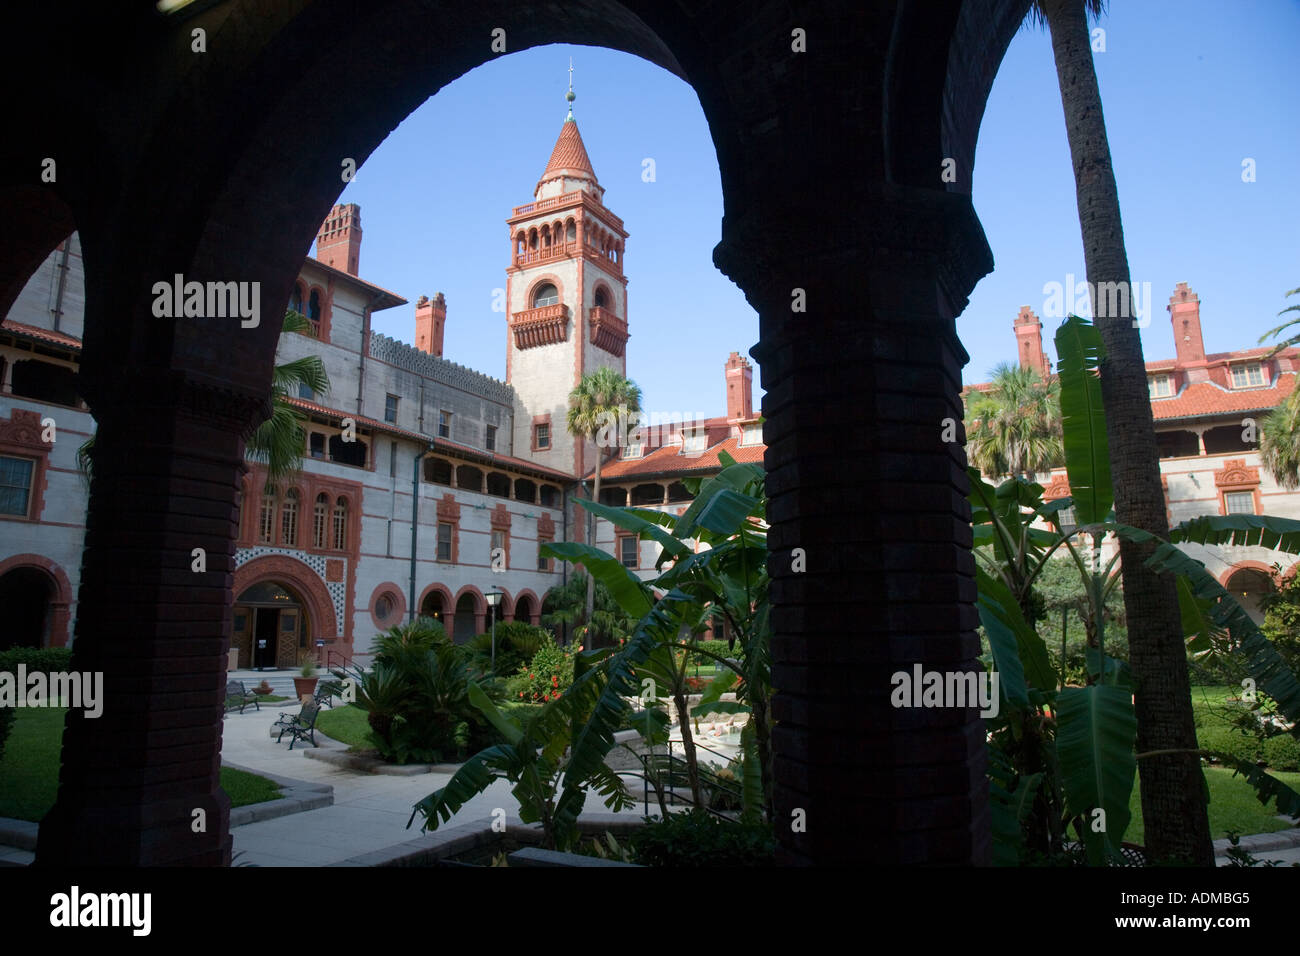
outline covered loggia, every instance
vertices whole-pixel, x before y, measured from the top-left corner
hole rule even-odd
[[[867,5],[721,1],[692,12],[650,0],[585,0],[545,5],[497,0],[456,8],[407,0],[374,0],[361,18],[350,0],[196,2],[168,16],[144,9],[96,11],[52,0],[12,23],[34,56],[59,65],[34,88],[16,60],[0,66],[14,95],[5,145],[7,226],[0,241],[0,312],[39,263],[77,224],[85,251],[87,311],[81,389],[99,424],[73,667],[105,672],[105,715],[94,722],[69,714],[58,802],[41,826],[37,863],[229,864],[228,804],[218,785],[225,652],[231,638],[234,535],[245,437],[269,409],[267,398],[279,322],[304,252],[342,187],[341,170],[361,163],[403,117],[449,81],[505,51],[563,41],[630,51],[684,78],[697,91],[715,142],[726,209],[714,263],[738,284],[760,316],[769,506],[774,637],[776,830],[788,862],[983,862],[988,852],[982,725],[976,712],[893,710],[888,675],[915,662],[954,671],[978,666],[963,448],[941,441],[941,421],[960,417],[960,369],[966,358],[954,322],[992,258],[969,200],[970,175],[940,181],[946,157],[969,173],[984,102],[1006,45],[1022,21],[1027,0],[905,0]],[[262,322],[154,316],[152,286],[180,274],[187,280],[257,283]],[[206,810],[206,831],[191,829],[194,809]],[[193,30],[205,30],[205,52],[193,51]],[[194,548],[206,554],[206,571],[192,570]]]

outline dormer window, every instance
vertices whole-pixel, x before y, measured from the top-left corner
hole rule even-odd
[[[644,446],[642,442],[629,443],[623,447],[623,459],[638,459],[642,457],[644,452]]]
[[[1232,388],[1247,388],[1261,386],[1265,384],[1260,363],[1242,363],[1231,366]]]
[[[743,425],[740,443],[742,447],[762,444],[762,427],[761,422]]]
[[[1171,378],[1167,373],[1148,376],[1149,390],[1149,398],[1161,398],[1171,396],[1173,391]]]
[[[559,304],[559,298],[558,291],[555,285],[550,283],[544,283],[534,292],[533,308],[540,308]]]
[[[683,454],[699,453],[704,451],[706,446],[706,432],[702,429],[697,429],[683,433]]]

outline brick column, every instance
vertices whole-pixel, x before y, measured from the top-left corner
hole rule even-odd
[[[40,827],[36,862],[41,865],[228,865],[230,861],[229,801],[219,784],[226,651],[230,641],[237,500],[243,465],[243,434],[262,401],[188,380],[178,372],[134,372],[108,400],[93,402],[98,427],[72,668],[103,673],[103,715],[92,720],[74,709],[67,717],[58,799]],[[194,548],[205,550],[206,572],[192,570]]]
[[[774,820],[783,859],[790,863],[986,863],[990,851],[983,723],[976,709],[894,709],[891,676],[920,662],[925,670],[971,671],[980,669],[964,447],[941,441],[946,417],[961,423],[960,370],[967,359],[953,324],[978,276],[992,268],[986,244],[968,199],[936,191],[846,183],[838,221],[752,204],[748,219],[727,222],[714,258],[760,312],[761,344],[753,350],[761,364],[765,428],[772,611]]]

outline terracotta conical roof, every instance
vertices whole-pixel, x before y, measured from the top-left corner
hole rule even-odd
[[[542,182],[563,175],[578,178],[587,178],[596,183],[597,178],[575,121],[570,117],[564,123],[541,180]]]

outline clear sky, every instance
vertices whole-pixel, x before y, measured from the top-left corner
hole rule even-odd
[[[716,155],[697,97],[685,82],[638,58],[603,48],[548,46],[503,56],[459,78],[408,117],[372,155],[339,198],[362,206],[361,276],[408,298],[412,304],[376,315],[374,328],[410,343],[416,297],[442,290],[449,303],[444,356],[495,377],[505,378],[505,314],[492,311],[494,289],[503,288],[510,247],[505,221],[512,206],[528,202],[565,118],[569,57],[574,57],[575,115],[609,207],[626,222],[629,313],[628,373],[642,388],[647,410],[724,412],[723,366],[730,351],[746,352],[758,339],[758,318],[737,288],[712,266],[712,249],[719,240],[722,206]],[[1187,281],[1200,296],[1207,351],[1247,348],[1278,321],[1287,290],[1300,285],[1300,129],[1294,46],[1300,35],[1300,4],[1290,0],[1146,0],[1117,4],[1104,20],[1106,51],[1095,52],[1134,283],[1149,283],[1154,309],[1142,339],[1148,360],[1174,355],[1166,305],[1176,282]],[[1044,284],[1085,277],[1070,158],[1047,30],[1025,28],[1013,41],[995,83],[981,130],[974,174],[974,202],[995,257],[995,271],[979,282],[957,327],[971,358],[965,381],[983,381],[992,365],[1016,357],[1012,321],[1022,304],[1043,316],[1047,354],[1057,319],[1046,317]],[[1256,182],[1242,182],[1242,161],[1255,159]],[[646,158],[655,160],[655,181],[642,179]],[[762,398],[755,362],[755,407]]]

